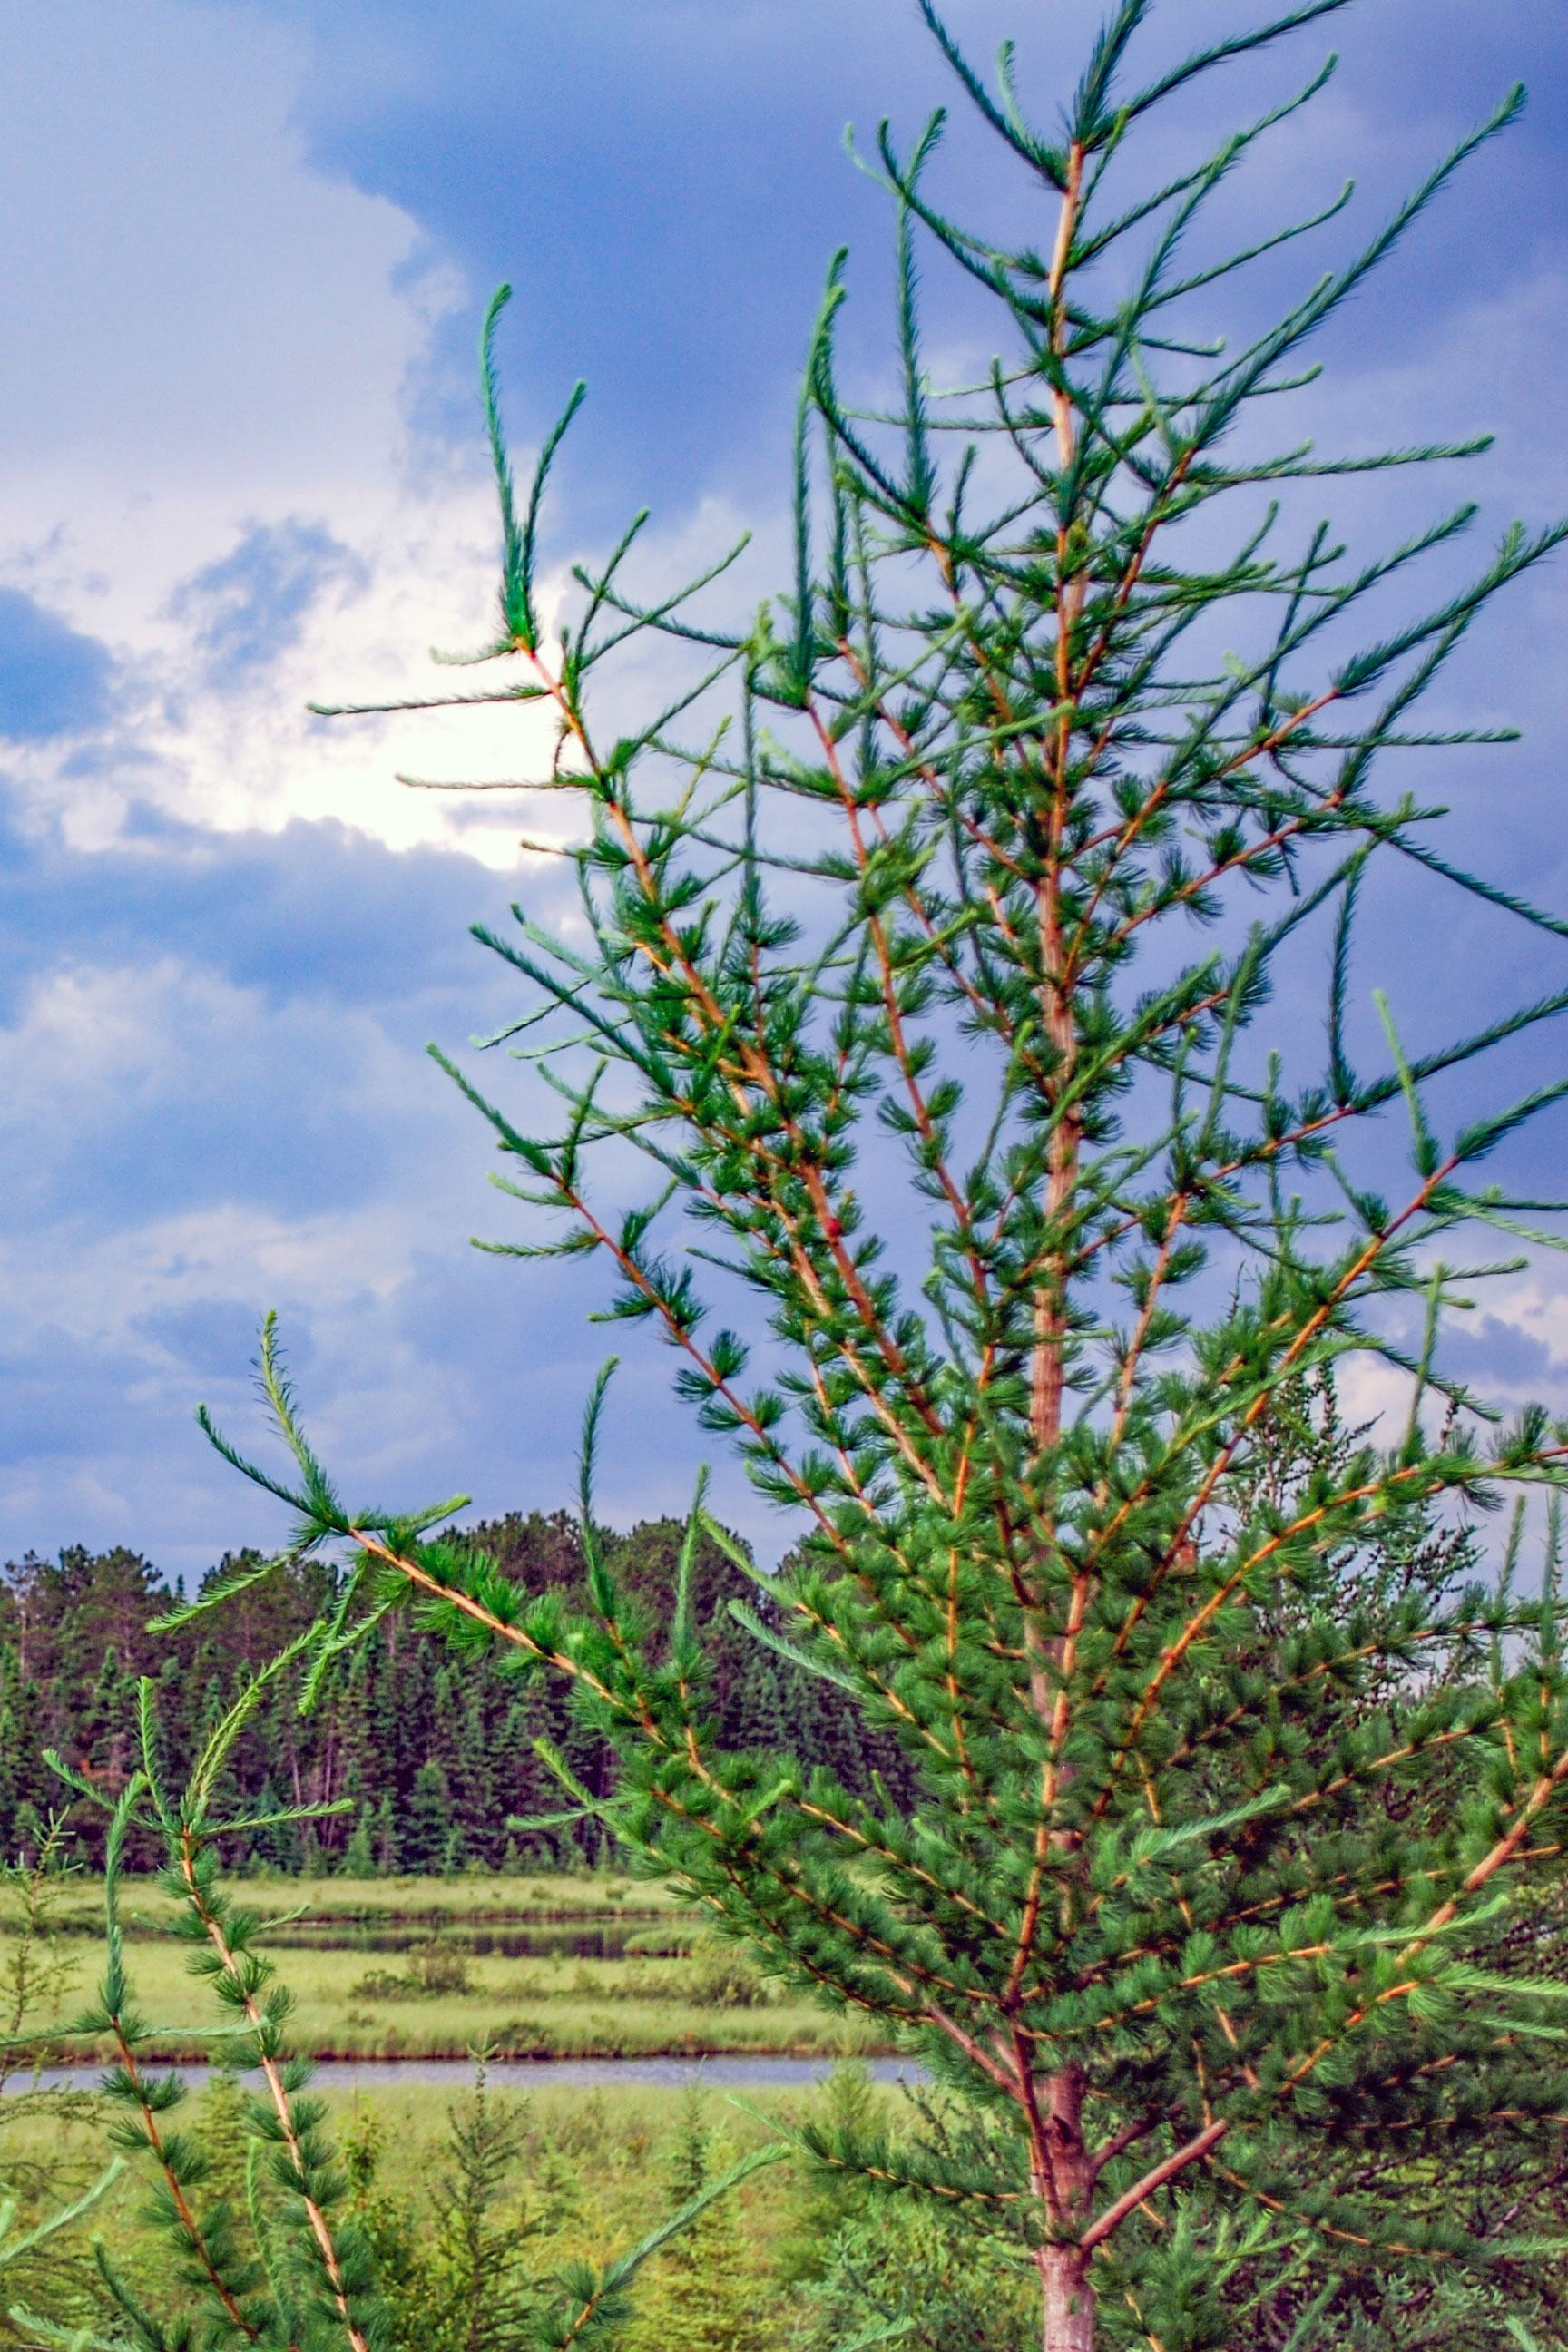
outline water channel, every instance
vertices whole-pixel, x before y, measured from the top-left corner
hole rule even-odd
[[[678,2089],[695,2080],[713,2088],[759,2088],[808,2085],[823,2079],[834,2063],[830,2056],[738,2055],[703,2057],[592,2058],[531,2061],[495,2060],[487,2066],[487,2081],[494,2087],[533,2090],[553,2086],[650,2085]],[[414,2083],[444,2084],[457,2091],[473,2083],[474,2066],[470,2061],[413,2058],[396,2061],[368,2059],[322,2061],[315,2069],[310,2087],[331,2090],[392,2090]],[[38,2075],[14,2075],[6,2088],[13,2093],[34,2087],[90,2091],[98,2086],[102,2070],[95,2065],[47,2068]],[[907,2059],[886,2058],[868,2061],[870,2074],[879,2081],[921,2080],[922,2071]],[[175,2069],[194,2090],[201,2090],[209,2069],[199,2061]],[[171,2070],[160,2065],[148,2071],[162,2074]]]

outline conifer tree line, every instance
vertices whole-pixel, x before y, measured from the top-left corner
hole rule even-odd
[[[558,1789],[534,1744],[546,1738],[600,1795],[616,1786],[614,1750],[575,1721],[564,1692],[526,1688],[486,1667],[471,1673],[395,1618],[345,1664],[331,1708],[302,1718],[289,1693],[276,1691],[251,1718],[226,1759],[219,1801],[236,1818],[350,1800],[350,1811],[314,1821],[291,1820],[224,1842],[229,1867],[356,1875],[581,1868],[609,1859],[604,1830],[591,1818],[544,1828],[509,1827],[557,1810]],[[181,1601],[144,1558],[123,1548],[95,1554],[73,1546],[50,1561],[29,1556],[7,1568],[0,1590],[0,1853],[27,1859],[65,1793],[44,1757],[52,1748],[112,1799],[132,1767],[135,1684],[145,1675],[156,1692],[163,1756],[171,1777],[183,1777],[259,1667],[313,1622],[331,1580],[310,1560],[257,1590],[246,1605],[172,1630],[154,1628]],[[768,1749],[802,1742],[822,1765],[868,1790],[871,1770],[901,1771],[892,1742],[866,1744],[846,1699],[742,1633],[726,1606],[752,1589],[725,1553],[707,1543],[696,1569],[697,1610],[713,1642],[721,1706],[731,1737]],[[583,1596],[584,1566],[577,1524],[566,1513],[511,1515],[472,1531],[530,1590]],[[682,1533],[676,1522],[648,1521],[604,1541],[629,1584],[654,1590],[668,1574]],[[67,1849],[94,1867],[102,1864],[103,1819],[90,1805],[76,1804]],[[252,1555],[227,1555],[211,1578],[243,1573]]]

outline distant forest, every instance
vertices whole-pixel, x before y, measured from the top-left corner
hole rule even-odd
[[[612,1790],[614,1759],[591,1733],[576,1724],[559,1684],[528,1685],[485,1659],[458,1658],[400,1612],[383,1621],[309,1717],[300,1717],[295,1691],[272,1692],[243,1733],[218,1802],[228,1817],[343,1798],[349,1808],[333,1818],[236,1837],[224,1859],[230,1868],[353,1875],[563,1869],[601,1862],[603,1832],[593,1820],[545,1832],[508,1826],[514,1820],[561,1810],[563,1794],[534,1750],[541,1735],[555,1743],[594,1795]],[[146,1630],[178,1597],[149,1561],[123,1548],[96,1554],[78,1548],[6,1566],[0,1590],[0,1852],[26,1855],[68,1795],[43,1759],[50,1748],[111,1795],[132,1769],[135,1682],[153,1679],[165,1772],[176,1780],[258,1668],[317,1614],[332,1572],[315,1561],[283,1570],[224,1607],[169,1635]],[[902,1791],[903,1774],[895,1745],[866,1735],[836,1687],[769,1651],[728,1614],[731,1597],[757,1603],[756,1591],[714,1546],[703,1547],[693,1579],[694,1613],[712,1660],[712,1707],[723,1745],[789,1752],[868,1796],[877,1771]],[[567,1514],[533,1514],[489,1522],[468,1534],[527,1589],[583,1592],[584,1570],[578,1525]],[[661,1519],[602,1540],[623,1591],[668,1622],[682,1526]],[[83,1799],[69,1813],[79,1855],[93,1865],[102,1857],[102,1817]],[[227,1555],[214,1578],[254,1556]]]

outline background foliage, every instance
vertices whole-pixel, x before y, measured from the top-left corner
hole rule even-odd
[[[599,1795],[615,1786],[614,1750],[579,1724],[563,1692],[459,1664],[392,1618],[345,1664],[329,1706],[303,1718],[288,1691],[274,1691],[248,1722],[226,1763],[224,1803],[247,1813],[350,1798],[351,1813],[226,1840],[226,1864],[296,1872],[342,1869],[351,1875],[573,1867],[602,1858],[605,1836],[594,1819],[512,1833],[508,1820],[551,1811],[557,1787],[532,1744],[547,1737]],[[331,1589],[328,1571],[303,1560],[226,1608],[170,1631],[151,1627],[180,1600],[146,1559],[128,1548],[95,1554],[71,1546],[51,1562],[30,1556],[6,1569],[0,1589],[0,1853],[32,1853],[62,1793],[43,1756],[52,1747],[112,1797],[130,1771],[137,1677],[153,1678],[169,1770],[181,1775],[261,1664],[310,1625]],[[788,1744],[863,1791],[876,1769],[901,1775],[895,1744],[865,1738],[845,1697],[748,1637],[728,1614],[727,1604],[752,1589],[722,1549],[705,1542],[695,1563],[693,1602],[714,1661],[714,1691],[727,1738],[747,1747]],[[526,1590],[584,1599],[585,1569],[577,1525],[567,1515],[528,1513],[477,1527],[467,1539],[496,1555]],[[651,1596],[668,1582],[682,1530],[675,1521],[650,1521],[601,1540],[629,1591]],[[90,1807],[75,1808],[69,1843],[92,1867],[101,1866],[103,1827]],[[244,1553],[226,1556],[208,1582],[255,1563]]]

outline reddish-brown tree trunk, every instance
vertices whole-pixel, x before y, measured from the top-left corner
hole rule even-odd
[[[1074,2246],[1059,2244],[1043,2248],[1040,2258],[1044,2289],[1044,2352],[1094,2352],[1096,2336],[1094,2297],[1088,2275],[1090,2259]]]
[[[1041,2248],[1038,2258],[1044,2295],[1043,2352],[1095,2352],[1095,2297],[1089,2279],[1092,2256],[1074,2242],[1089,2222],[1093,2196],[1093,2172],[1082,2130],[1084,2077],[1077,2064],[1068,2064],[1045,2082],[1041,2117],[1043,2147],[1037,2174],[1053,2225],[1064,2235]]]

